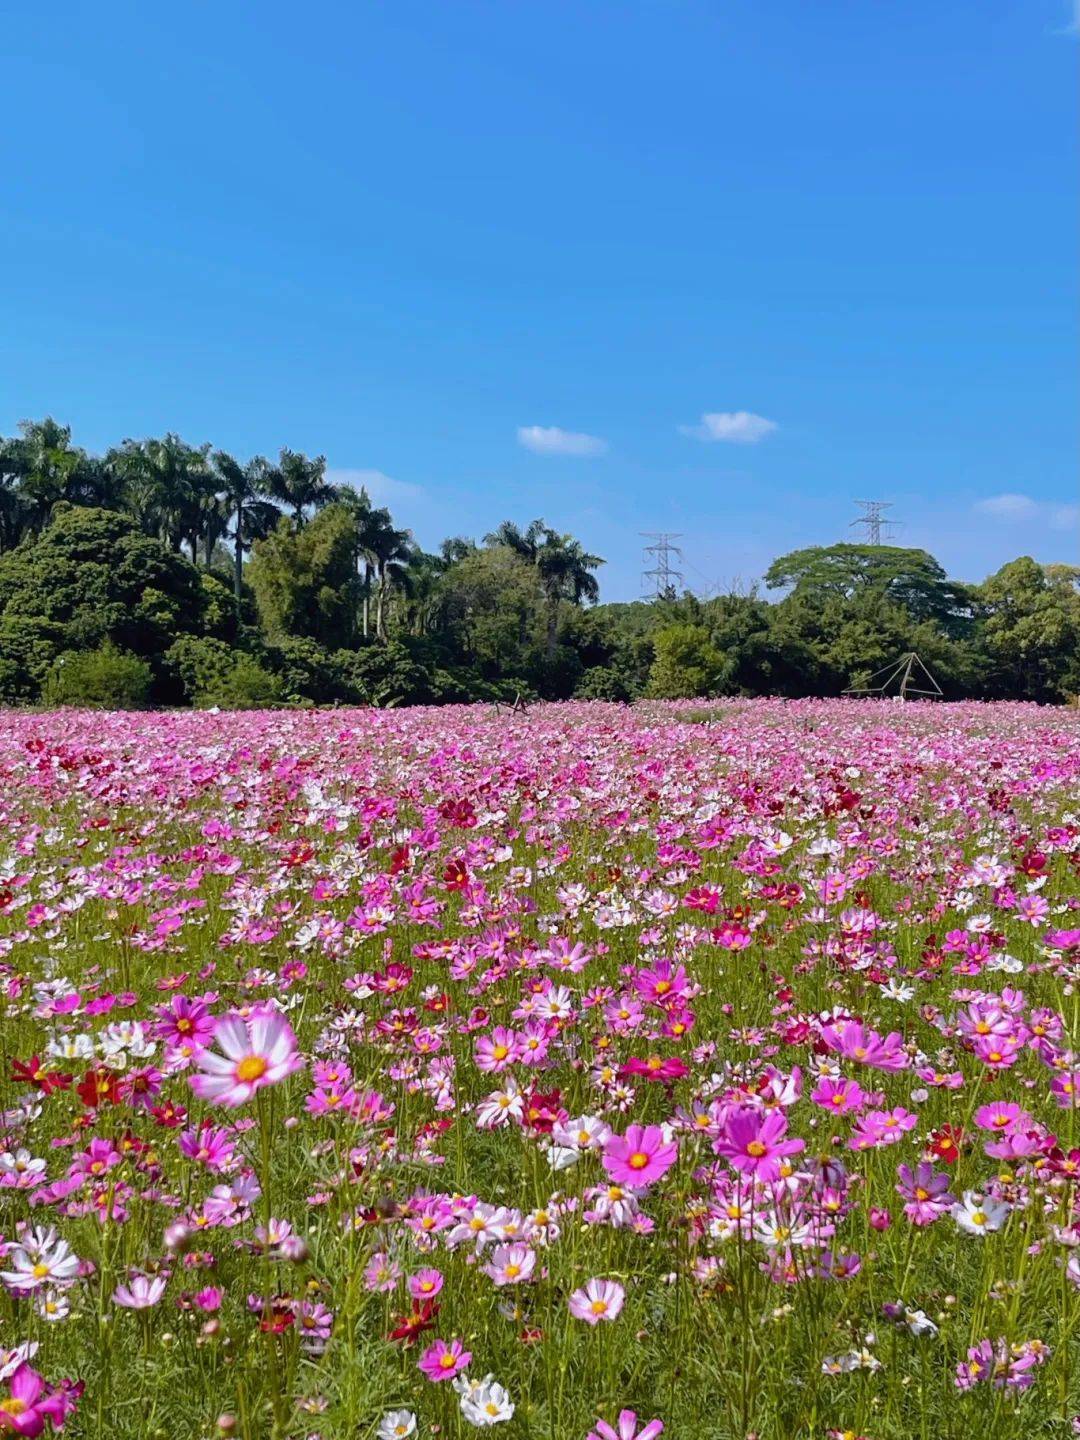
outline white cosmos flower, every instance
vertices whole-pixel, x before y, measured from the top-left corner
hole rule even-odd
[[[889,981],[881,990],[882,997],[901,1003],[908,1003],[915,995],[914,987],[898,981],[895,977],[891,977]]]
[[[463,1417],[473,1425],[484,1427],[511,1420],[515,1409],[505,1388],[489,1374],[482,1380],[471,1380],[466,1376],[459,1376],[453,1383],[460,1396],[460,1407]]]
[[[953,1206],[952,1214],[959,1228],[968,1234],[982,1236],[1001,1228],[1007,1219],[1009,1212],[1009,1206],[1001,1202],[986,1198],[974,1191],[964,1191],[962,1203]]]
[[[79,1263],[78,1257],[73,1254],[66,1240],[58,1237],[54,1228],[28,1230],[7,1257],[11,1268],[0,1273],[0,1279],[15,1293],[26,1293],[48,1286],[61,1287],[72,1284],[77,1278]]]
[[[377,1440],[404,1440],[416,1433],[417,1423],[415,1414],[407,1409],[400,1409],[386,1412],[379,1424],[377,1431]]]
[[[912,1335],[917,1336],[937,1336],[939,1327],[920,1309],[903,1308],[903,1320]]]

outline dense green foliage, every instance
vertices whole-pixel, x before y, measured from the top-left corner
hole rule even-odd
[[[915,649],[949,697],[1022,698],[1055,704],[1080,693],[1080,568],[1016,559],[978,586],[956,582],[922,549],[848,544],[806,548],[776,559],[763,578],[772,599],[754,590],[701,600],[689,594],[627,604],[598,604],[600,558],[538,519],[524,528],[506,521],[478,542],[454,537],[429,554],[364,492],[328,484],[324,459],[282,448],[276,463],[259,456],[243,462],[209,445],[191,446],[174,436],[123,443],[98,458],[72,445],[70,430],[49,419],[21,425],[18,437],[0,440],[0,703],[105,702],[243,706],[285,703],[401,705],[531,697],[627,700],[718,695],[837,695]],[[117,679],[131,659],[128,689]]]

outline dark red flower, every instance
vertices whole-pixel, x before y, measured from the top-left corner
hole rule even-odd
[[[424,1331],[434,1328],[436,1318],[440,1309],[439,1302],[432,1300],[427,1300],[415,1306],[411,1313],[401,1318],[389,1333],[388,1338],[393,1341],[402,1343],[407,1347],[413,1345]]]
[[[26,1062],[15,1059],[12,1064],[11,1078],[21,1083],[29,1084],[47,1095],[56,1090],[65,1090],[71,1087],[73,1075],[53,1070],[48,1070],[39,1056],[35,1054]]]

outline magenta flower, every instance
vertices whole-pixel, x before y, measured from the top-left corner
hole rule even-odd
[[[885,1037],[853,1020],[841,1020],[821,1027],[821,1038],[828,1048],[848,1058],[878,1069],[889,1071],[907,1068],[908,1058],[903,1049],[903,1038],[898,1032],[891,1032]]]
[[[981,1129],[1001,1133],[1008,1133],[1018,1126],[1028,1125],[1033,1117],[1016,1103],[1009,1101],[983,1105],[975,1112],[974,1121]]]
[[[798,1137],[785,1138],[788,1124],[786,1115],[779,1111],[763,1112],[748,1108],[735,1108],[727,1114],[724,1133],[713,1144],[714,1151],[728,1160],[734,1169],[764,1182],[773,1182],[781,1177],[786,1157],[803,1151],[806,1143]]]
[[[594,1277],[569,1297],[568,1307],[572,1316],[594,1326],[601,1321],[614,1321],[622,1310],[625,1299],[625,1291],[622,1285],[615,1281]]]
[[[844,1078],[838,1080],[822,1077],[809,1098],[826,1110],[841,1115],[857,1108],[863,1102],[865,1095],[858,1083]]]
[[[627,1409],[620,1412],[617,1429],[601,1419],[597,1421],[595,1429],[587,1435],[586,1440],[655,1440],[664,1430],[663,1422],[658,1419],[654,1419],[638,1429],[637,1414],[633,1411]]]
[[[603,1152],[603,1165],[609,1176],[617,1184],[641,1188],[653,1184],[665,1175],[677,1158],[678,1148],[675,1142],[665,1142],[663,1132],[659,1126],[647,1126],[631,1125],[624,1136],[612,1135],[606,1142]]]
[[[418,1362],[419,1367],[429,1381],[434,1383],[452,1379],[467,1368],[472,1358],[471,1352],[464,1350],[462,1342],[456,1338],[449,1341],[437,1340],[422,1354]]]
[[[935,1171],[929,1162],[921,1162],[914,1171],[904,1163],[897,1168],[898,1182],[896,1190],[905,1200],[904,1213],[917,1226],[929,1225],[950,1212],[955,1200],[949,1190],[949,1176],[944,1172]]]
[[[33,1437],[41,1434],[47,1421],[56,1429],[62,1428],[66,1416],[74,1407],[73,1400],[61,1390],[53,1391],[48,1388],[40,1375],[24,1362],[12,1374],[9,1381],[9,1394],[0,1400],[0,1430],[9,1430],[18,1435]]]
[[[191,1077],[191,1087],[200,1098],[232,1108],[246,1104],[262,1088],[277,1083],[304,1066],[295,1035],[286,1019],[275,1011],[253,1016],[249,1021],[235,1014],[220,1017],[215,1026],[214,1039],[223,1054],[207,1049],[200,1050],[194,1058],[200,1072]]]
[[[421,1300],[433,1299],[443,1289],[444,1277],[439,1270],[432,1268],[423,1268],[410,1277],[407,1282],[407,1289],[412,1299]]]

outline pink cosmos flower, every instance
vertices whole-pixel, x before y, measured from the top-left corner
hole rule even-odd
[[[1001,1133],[1007,1133],[1018,1127],[1023,1127],[1031,1122],[1032,1116],[1016,1103],[1011,1101],[1004,1101],[996,1103],[983,1105],[975,1112],[974,1121],[981,1129]]]
[[[908,1058],[903,1049],[903,1038],[898,1032],[891,1032],[884,1037],[855,1020],[840,1020],[821,1027],[821,1038],[828,1048],[846,1057],[875,1068],[890,1071],[907,1068]]]
[[[817,1104],[826,1110],[838,1114],[845,1114],[850,1110],[857,1109],[866,1097],[857,1082],[842,1078],[834,1080],[823,1076],[818,1083],[810,1097]]]
[[[66,1416],[74,1407],[73,1401],[62,1390],[50,1391],[41,1376],[24,1361],[12,1374],[8,1384],[9,1394],[0,1400],[0,1430],[9,1430],[18,1435],[33,1437],[41,1434],[47,1421],[56,1429],[62,1428]]]
[[[464,1350],[462,1342],[455,1338],[450,1341],[436,1340],[421,1356],[418,1362],[419,1367],[429,1381],[436,1383],[454,1378],[470,1364],[472,1357],[471,1352]]]
[[[158,1303],[166,1287],[166,1278],[162,1276],[149,1277],[137,1274],[129,1283],[118,1285],[112,1295],[113,1303],[124,1308],[139,1310],[152,1308]]]
[[[572,1316],[594,1326],[601,1321],[614,1321],[622,1310],[625,1299],[625,1291],[622,1285],[615,1281],[594,1277],[569,1297],[568,1306]]]
[[[495,1246],[484,1269],[497,1287],[526,1282],[532,1277],[536,1263],[536,1254],[529,1246],[520,1243],[515,1244]]]
[[[636,1077],[648,1080],[671,1083],[686,1076],[689,1072],[685,1061],[678,1057],[663,1057],[654,1054],[646,1058],[632,1057],[621,1067],[620,1075],[626,1077]]]
[[[895,1190],[905,1199],[904,1213],[916,1226],[924,1226],[934,1222],[950,1211],[956,1199],[949,1191],[949,1178],[946,1173],[934,1170],[929,1162],[921,1162],[913,1172],[909,1166],[902,1164],[897,1169],[898,1183]]]
[[[714,1152],[727,1159],[734,1169],[764,1182],[776,1181],[782,1176],[785,1157],[804,1151],[805,1142],[798,1137],[786,1138],[788,1123],[786,1115],[778,1110],[765,1113],[740,1106],[729,1111],[725,1120],[725,1132],[713,1144]]]
[[[200,1098],[234,1108],[247,1103],[260,1089],[278,1082],[302,1067],[304,1062],[298,1050],[296,1037],[287,1020],[276,1011],[245,1018],[235,1014],[220,1017],[215,1026],[214,1038],[224,1055],[208,1049],[199,1050],[195,1058],[200,1072],[191,1076],[191,1087]]]
[[[444,1283],[444,1277],[439,1270],[432,1268],[423,1268],[408,1278],[407,1285],[408,1292],[413,1299],[420,1300],[432,1299],[442,1290]]]
[[[587,1435],[586,1440],[657,1440],[664,1430],[664,1423],[658,1419],[654,1419],[638,1429],[637,1414],[633,1411],[626,1409],[619,1413],[617,1428],[602,1420],[597,1420],[595,1429]]]
[[[612,1135],[606,1142],[603,1152],[603,1166],[615,1184],[640,1188],[653,1184],[665,1175],[677,1159],[678,1149],[676,1142],[665,1142],[663,1132],[659,1126],[647,1126],[631,1125],[623,1136]]]

